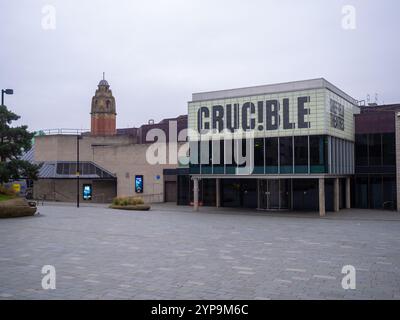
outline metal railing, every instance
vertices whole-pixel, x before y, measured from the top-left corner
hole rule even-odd
[[[56,129],[46,129],[38,130],[35,132],[39,135],[79,135],[83,133],[90,132],[90,130],[88,129],[79,129],[63,128],[60,128]]]
[[[43,194],[35,198],[34,200],[36,200],[38,205],[41,203],[43,207],[45,201],[64,202],[75,202],[76,200],[75,196],[73,197],[70,196],[65,194],[58,191],[53,191],[47,194]],[[107,201],[105,193],[101,193],[93,196],[91,201],[88,201],[88,203],[92,202],[93,203],[106,203],[110,202],[111,204],[111,199]]]

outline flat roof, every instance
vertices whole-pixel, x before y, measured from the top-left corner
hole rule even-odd
[[[205,92],[193,93],[191,102],[210,100],[214,100],[237,97],[278,93],[283,92],[298,91],[314,89],[325,88],[331,91],[352,103],[352,104],[357,105],[358,101],[347,94],[323,78],[318,78],[316,79],[304,80],[273,84],[239,88]]]

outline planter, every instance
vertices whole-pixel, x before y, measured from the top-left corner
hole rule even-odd
[[[33,204],[27,202],[26,199],[20,198],[15,198],[10,200],[2,201],[0,203],[0,218],[9,218],[18,217],[33,216],[36,212],[37,208]]]
[[[149,205],[143,204],[139,204],[141,205],[128,205],[124,206],[116,205],[110,205],[110,208],[114,209],[123,210],[133,210],[142,211],[146,211],[150,210],[151,206]]]

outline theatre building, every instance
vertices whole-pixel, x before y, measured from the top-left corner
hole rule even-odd
[[[355,138],[354,115],[360,113],[357,101],[350,96],[323,78],[319,79],[193,94],[192,99],[188,104],[188,121],[190,152],[189,175],[178,175],[178,204],[192,203],[195,209],[202,205],[233,207],[257,208],[261,210],[301,210],[318,211],[322,217],[326,211],[337,211],[351,206],[351,178],[355,172],[354,146]]]

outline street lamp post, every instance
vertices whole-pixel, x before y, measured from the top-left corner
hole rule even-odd
[[[77,172],[76,170],[77,180],[77,208],[79,208],[80,202],[80,167],[79,150],[79,142],[82,138],[78,133],[77,138],[77,157],[76,164]]]
[[[11,95],[14,93],[13,89],[2,89],[1,92],[1,105],[4,105],[4,94]]]

